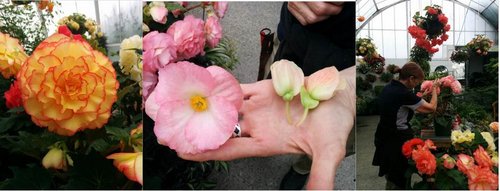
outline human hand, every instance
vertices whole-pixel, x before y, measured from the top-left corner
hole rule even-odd
[[[348,84],[346,89],[338,92],[332,99],[323,102],[316,108],[310,112],[309,116],[303,124],[298,127],[291,125],[286,121],[285,112],[285,102],[275,92],[271,80],[266,80],[251,84],[242,84],[245,99],[241,111],[243,118],[240,122],[243,137],[230,139],[218,149],[195,155],[187,154],[178,154],[184,159],[200,161],[213,160],[230,160],[249,157],[261,157],[292,153],[299,154],[306,154],[313,159],[308,187],[313,188],[333,189],[333,183],[336,169],[345,156],[347,139],[354,122],[355,111],[354,78],[356,70],[352,67],[340,72]],[[296,96],[290,103],[291,115],[296,122],[302,114],[303,108],[300,103],[300,97]]]
[[[343,2],[288,2],[288,9],[301,24],[304,25],[313,24],[326,19],[333,15],[339,14],[342,10],[343,6]]]

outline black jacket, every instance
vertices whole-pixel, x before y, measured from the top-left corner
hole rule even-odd
[[[282,7],[278,31],[283,37],[274,59],[275,61],[285,59],[295,62],[303,71],[306,76],[310,75],[316,71],[329,66],[336,66],[339,71],[355,65],[354,42],[355,44],[355,2],[345,2],[342,10],[339,14],[317,23],[305,26],[302,25],[288,10],[286,1]]]

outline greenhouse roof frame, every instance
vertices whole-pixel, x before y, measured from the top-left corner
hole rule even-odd
[[[444,1],[449,1],[466,8],[478,14],[482,18],[490,25],[498,31],[498,0],[441,0]],[[359,15],[357,16],[363,16],[368,18],[362,23],[357,23],[356,34],[358,34],[361,29],[363,29],[366,24],[375,17],[387,9],[398,4],[411,0],[396,0],[392,1],[388,0],[357,0],[357,6],[356,11]],[[376,10],[373,13],[373,8]]]

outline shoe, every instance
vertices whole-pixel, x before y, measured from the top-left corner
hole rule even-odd
[[[309,175],[309,173],[302,175],[304,174],[300,174],[297,172],[292,168],[290,168],[290,169],[286,175],[283,178],[280,185],[280,190],[299,190],[303,189]]]

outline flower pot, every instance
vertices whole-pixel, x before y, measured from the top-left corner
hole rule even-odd
[[[448,117],[442,116],[434,119],[434,127],[435,135],[438,136],[447,136],[449,137],[451,135],[452,119]]]

